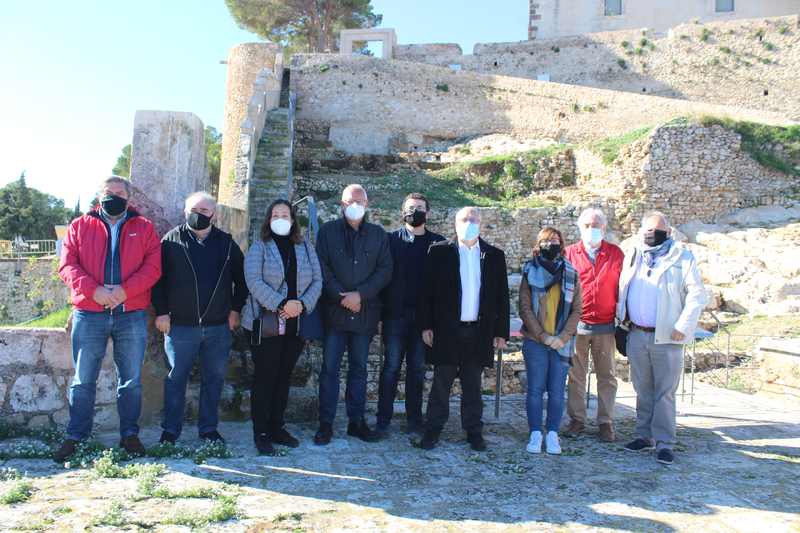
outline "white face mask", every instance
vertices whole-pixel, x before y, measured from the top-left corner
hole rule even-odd
[[[291,227],[291,223],[288,219],[279,218],[277,219],[273,219],[270,224],[271,231],[277,235],[282,236],[286,236],[290,233]]]
[[[359,221],[364,217],[365,213],[365,208],[360,204],[356,203],[352,203],[346,207],[344,213],[346,217],[350,220],[355,221]]]
[[[463,241],[471,241],[479,237],[480,231],[480,225],[474,222],[469,222],[465,224],[459,224],[456,229],[459,239]]]
[[[597,228],[592,227],[587,229],[582,229],[581,234],[582,240],[586,246],[594,248],[598,246],[601,242],[604,237],[603,229]]]

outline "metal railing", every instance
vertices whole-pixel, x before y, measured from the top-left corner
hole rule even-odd
[[[25,240],[18,238],[12,241],[10,240],[0,240],[0,258],[15,258],[42,257],[56,255],[56,240]]]

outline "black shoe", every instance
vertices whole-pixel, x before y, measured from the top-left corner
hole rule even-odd
[[[487,446],[485,441],[481,433],[472,433],[467,435],[467,440],[469,443],[472,450],[481,452],[486,450]]]
[[[270,435],[270,439],[272,443],[293,448],[299,447],[299,440],[294,437],[284,428],[279,429],[271,432]]]
[[[418,447],[424,450],[431,450],[435,448],[438,444],[439,440],[439,432],[428,430],[426,430],[421,440],[417,443],[417,447]]]
[[[54,452],[53,457],[54,461],[60,463],[64,462],[68,459],[75,453],[78,441],[70,439],[65,439],[58,450]]]
[[[674,455],[671,449],[664,448],[659,450],[657,454],[657,461],[662,464],[667,465],[672,465],[674,461]]]
[[[270,456],[275,454],[275,450],[267,434],[261,434],[255,437],[255,444],[259,455],[268,455]]]
[[[381,439],[381,435],[368,426],[365,420],[361,419],[360,421],[350,422],[347,429],[347,435],[355,437],[365,442],[376,442]]]
[[[225,440],[218,431],[215,430],[210,432],[204,433],[199,435],[200,439],[208,442],[225,444]]]
[[[390,425],[388,424],[382,424],[378,423],[375,427],[375,432],[382,438],[387,438],[390,432]]]
[[[406,428],[406,433],[411,434],[424,435],[425,430],[424,429],[424,423],[416,421],[408,421]]]
[[[167,431],[163,431],[159,440],[159,444],[176,444],[178,438],[173,434]]]
[[[637,438],[624,446],[624,449],[632,452],[649,451],[654,449],[654,445],[649,441],[645,439],[641,438]]]
[[[132,435],[122,439],[119,444],[126,452],[132,456],[137,457],[142,457],[146,455],[146,450],[144,446],[141,442],[137,435]]]
[[[331,423],[321,422],[319,428],[314,437],[314,444],[320,446],[329,444],[332,438],[333,432]]]

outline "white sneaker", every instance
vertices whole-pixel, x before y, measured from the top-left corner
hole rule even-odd
[[[536,454],[541,454],[543,436],[540,431],[532,431],[530,435],[530,439],[525,450],[529,453]]]
[[[557,432],[549,431],[546,436],[546,450],[548,454],[556,455],[560,455],[562,453]]]

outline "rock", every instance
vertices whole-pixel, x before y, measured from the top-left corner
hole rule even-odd
[[[752,208],[742,209],[720,217],[719,221],[726,224],[745,225],[773,224],[795,220],[800,220],[800,207],[793,207],[787,208],[779,206],[767,206]]]
[[[138,110],[135,115],[130,176],[133,184],[141,191],[146,191],[151,200],[163,209],[164,218],[173,225],[183,222],[183,207],[185,198],[194,191],[210,189],[204,141],[204,126],[200,118],[191,113],[181,112]]]
[[[116,429],[119,425],[119,419],[116,407],[116,405],[108,405],[104,406],[96,407],[94,419],[94,429],[102,431]]]
[[[52,413],[52,420],[56,425],[64,427],[68,424],[70,417],[69,413],[69,409],[70,408],[66,407]]]
[[[51,368],[65,370],[70,370],[74,368],[70,339],[66,331],[53,331],[47,333],[43,338],[41,351],[45,365]]]
[[[35,366],[38,362],[41,350],[42,340],[40,336],[35,334],[35,330],[28,329],[2,328],[0,331],[0,366],[11,365],[24,365]]]
[[[721,309],[723,304],[722,292],[721,288],[717,287],[710,286],[706,286],[706,290],[708,298],[708,302],[704,310],[711,311],[717,311]]]
[[[102,369],[98,376],[97,383],[96,402],[98,405],[116,402],[117,392],[117,379],[115,370]]]
[[[10,395],[10,404],[13,410],[19,412],[32,412],[43,411],[47,412],[61,408],[65,403],[63,395],[57,387],[51,377],[45,374],[21,375],[13,385]]]
[[[31,429],[41,429],[50,427],[51,425],[50,417],[46,414],[41,414],[33,417],[27,422],[27,427]]]

